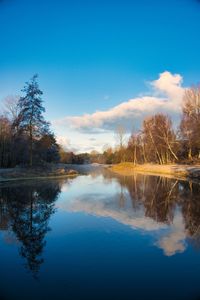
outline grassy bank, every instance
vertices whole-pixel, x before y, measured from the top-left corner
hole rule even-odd
[[[135,165],[132,163],[121,163],[119,164],[113,165],[108,169],[112,171],[112,172],[126,176],[132,175],[135,173],[145,173],[159,175],[165,175],[178,177],[183,178],[191,178],[200,179],[200,165],[177,165],[179,164],[165,165],[148,164],[140,165]]]
[[[54,166],[43,167],[23,168],[2,169],[0,169],[0,182],[11,181],[19,180],[36,179],[58,178],[71,177],[73,177],[79,175],[79,172],[70,168],[65,167],[57,165],[52,165]]]

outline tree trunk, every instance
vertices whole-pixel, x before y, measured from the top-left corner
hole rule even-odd
[[[167,141],[167,145],[170,152],[175,159],[176,160],[178,161],[178,158],[172,149],[172,148],[169,141],[167,139],[166,143]]]
[[[188,159],[191,160],[192,160],[192,151],[190,146],[188,153]]]
[[[142,144],[143,154],[144,163],[148,162],[147,161],[145,152],[145,148],[144,144]]]
[[[137,159],[136,154],[137,156],[136,150],[136,146],[135,144],[134,151],[134,167],[136,164]]]
[[[160,164],[162,165],[162,161],[160,155],[158,151],[155,143],[152,135],[151,131],[149,130],[150,137],[153,145],[155,149],[159,163]]]

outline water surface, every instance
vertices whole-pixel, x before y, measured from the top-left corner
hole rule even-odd
[[[200,299],[200,287],[199,283],[200,265],[200,184],[186,181],[180,181],[163,177],[138,175],[127,177],[114,176],[106,171],[99,171],[72,179],[29,181],[1,184],[0,193],[0,299],[130,299]]]

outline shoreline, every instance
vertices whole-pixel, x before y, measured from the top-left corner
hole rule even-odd
[[[73,164],[59,164],[55,165],[50,165],[46,167],[38,166],[40,167],[26,168],[20,168],[0,169],[0,183],[8,182],[12,181],[35,180],[55,179],[68,178],[74,178],[78,176],[89,174],[92,170],[93,171],[100,168],[99,167],[103,168],[104,166],[97,164],[99,165],[93,164],[88,164],[84,165],[80,164],[81,165]]]
[[[44,168],[41,167],[37,168],[20,168],[4,169],[0,169],[0,183],[2,183],[10,181],[34,180],[34,179],[38,180],[62,178],[70,178],[80,175],[80,173],[74,169],[61,167],[59,165],[57,166],[52,166],[52,169]]]
[[[33,176],[35,175],[28,177],[18,177],[10,178],[12,177],[4,178],[0,177],[0,184],[3,183],[9,182],[12,181],[12,182],[14,181],[35,180],[42,180],[53,179],[70,178],[74,178],[81,175],[82,174],[76,174],[72,175],[54,175],[38,176]]]
[[[163,165],[151,164],[135,165],[132,163],[127,162],[123,163],[111,165],[101,165],[95,166],[91,164],[87,165],[63,165],[53,166],[51,170],[43,168],[33,169],[26,168],[0,169],[0,183],[5,183],[11,181],[38,180],[66,178],[73,178],[82,175],[88,174],[92,171],[99,167],[107,169],[111,173],[123,176],[132,176],[138,173],[139,174],[161,176],[186,180],[195,180],[200,182],[200,165],[182,165],[177,164]]]
[[[153,175],[167,176],[176,177],[180,179],[195,179],[200,180],[200,165],[180,165],[176,164],[166,165],[148,164],[140,165],[135,165],[132,163],[119,163],[121,164],[116,164],[109,167],[108,170],[116,174],[122,175],[125,176],[131,176],[137,173]]]

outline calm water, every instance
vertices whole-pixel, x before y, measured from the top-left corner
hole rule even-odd
[[[0,299],[140,299],[200,299],[200,184],[154,176],[136,175],[132,177],[113,177],[105,171],[98,171],[87,175],[65,180],[31,181],[5,184],[0,186]]]

